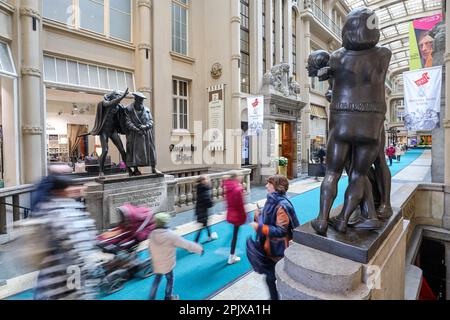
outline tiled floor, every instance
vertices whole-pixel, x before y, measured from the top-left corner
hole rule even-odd
[[[213,297],[212,300],[265,300],[269,299],[269,294],[265,282],[265,277],[254,272],[251,272]],[[404,183],[431,182],[431,151],[427,150],[424,154],[403,170],[393,177],[392,182],[392,194],[394,194]],[[311,178],[301,183],[294,186],[289,190],[301,193],[307,191],[318,186],[317,180],[314,184]]]

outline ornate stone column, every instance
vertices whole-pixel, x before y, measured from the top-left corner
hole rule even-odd
[[[282,58],[282,36],[283,38],[282,29],[282,0],[275,0],[275,60],[274,65],[278,64],[281,62]]]
[[[301,119],[302,124],[301,128],[302,134],[301,152],[302,156],[301,161],[301,165],[303,172],[307,172],[308,165],[309,133],[310,111],[310,79],[306,70],[307,62],[311,49],[310,19],[313,18],[309,10],[301,12],[301,26],[298,39],[301,39],[302,46],[298,46],[299,50],[301,64],[298,66],[299,70],[299,80],[302,92],[301,93],[302,99],[307,105],[302,111]]]
[[[228,116],[226,120],[228,124],[227,129],[240,130],[241,114],[240,115],[241,91],[240,60],[241,59],[240,52],[240,28],[241,24],[240,13],[240,0],[230,0],[231,6],[230,10],[231,14],[231,57],[231,112],[228,112]],[[241,139],[234,139],[234,147],[237,150],[241,150]],[[232,167],[240,168],[240,157],[238,157],[237,162],[232,165]],[[226,152],[235,152],[232,150],[228,150],[227,144],[225,147]]]
[[[275,0],[266,0],[266,9],[265,14],[266,18],[265,23],[265,27],[266,33],[265,31],[266,45],[266,68],[268,72],[273,65],[274,65],[272,47],[273,27],[272,23],[273,15],[273,1]]]
[[[292,37],[293,30],[292,21],[292,0],[284,0],[286,1],[284,11],[284,23],[285,27],[284,34],[285,39],[284,56],[285,57],[284,62],[288,63],[291,67],[290,72],[290,76],[292,76],[293,72],[292,68],[293,62],[292,52],[293,48]]]
[[[263,64],[262,23],[262,1],[254,1],[250,3],[250,10],[251,14],[250,25],[250,52],[251,56],[250,63],[251,72],[250,83],[250,93],[259,93],[261,86],[263,75]]]
[[[139,22],[137,26],[138,30],[134,33],[138,35],[136,46],[137,67],[135,71],[136,83],[136,89],[144,94],[152,101],[152,52],[152,41],[151,30],[153,21],[152,16],[152,2],[149,0],[138,0],[138,10]],[[153,111],[153,102],[151,105]]]
[[[20,27],[22,37],[20,42],[22,59],[21,60],[21,96],[20,107],[22,144],[21,148],[22,154],[22,178],[24,183],[29,183],[34,182],[45,173],[46,164],[45,129],[45,118],[46,118],[44,97],[43,92],[44,89],[43,84],[42,63],[43,55],[41,39],[42,27],[42,19],[41,14],[42,0],[22,0],[20,8]]]

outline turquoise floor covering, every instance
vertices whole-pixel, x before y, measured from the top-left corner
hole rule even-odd
[[[247,225],[242,226],[239,232],[236,254],[240,256],[242,261],[234,265],[226,265],[233,231],[232,226],[225,222],[222,222],[212,226],[212,230],[218,233],[220,239],[204,244],[205,254],[201,256],[181,250],[177,250],[177,264],[174,271],[175,277],[174,293],[178,295],[181,300],[201,300],[209,297],[234,281],[246,274],[251,268],[245,253],[245,240],[255,232]],[[295,208],[301,224],[305,223],[315,218],[319,210],[320,189],[317,188],[290,198]],[[102,298],[106,300],[147,300],[154,276],[144,280],[136,279],[130,280],[122,290],[112,295]],[[408,166],[422,154],[424,150],[411,150],[402,157],[401,162],[394,162],[390,168],[393,176]],[[347,178],[342,178],[339,184],[335,207],[343,203],[343,197],[347,183]],[[32,291],[28,291],[10,298],[15,300],[32,299]],[[159,299],[164,298],[165,279],[161,281],[157,297]],[[195,232],[184,236],[189,240],[194,240]],[[206,232],[203,232],[200,242],[205,241],[207,237]],[[143,255],[147,255],[146,250]]]

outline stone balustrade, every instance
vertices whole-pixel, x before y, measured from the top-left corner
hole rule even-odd
[[[34,185],[22,185],[20,186],[0,189],[0,244],[10,241],[10,236],[13,225],[13,223],[22,219],[27,218],[30,211],[31,193],[34,189]]]
[[[199,176],[192,176],[190,177],[176,178],[175,197],[175,206],[177,212],[185,211],[193,208],[197,199],[196,196],[195,185]],[[233,172],[231,171],[207,174],[211,184],[211,192],[213,201],[219,202],[224,200],[223,180]],[[235,171],[239,172],[243,177],[243,186],[246,194],[250,192],[250,179],[251,169],[241,169]]]

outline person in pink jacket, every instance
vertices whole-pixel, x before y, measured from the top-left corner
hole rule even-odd
[[[240,226],[246,223],[247,218],[246,213],[244,206],[244,201],[243,188],[238,178],[238,173],[233,172],[228,179],[224,181],[225,196],[227,207],[227,221],[234,226],[233,235],[231,246],[230,255],[228,260],[228,264],[233,264],[240,261],[240,257],[235,255],[236,244],[237,244],[238,233]]]
[[[194,242],[186,240],[168,228],[168,224],[170,220],[170,215],[166,213],[159,213],[155,215],[156,229],[152,231],[149,237],[149,250],[151,255],[153,270],[155,277],[150,295],[150,300],[154,300],[156,297],[157,290],[163,275],[165,275],[167,281],[165,293],[165,300],[174,300],[173,291],[174,279],[173,270],[176,264],[176,248],[181,248],[193,253],[203,254],[203,247]]]

